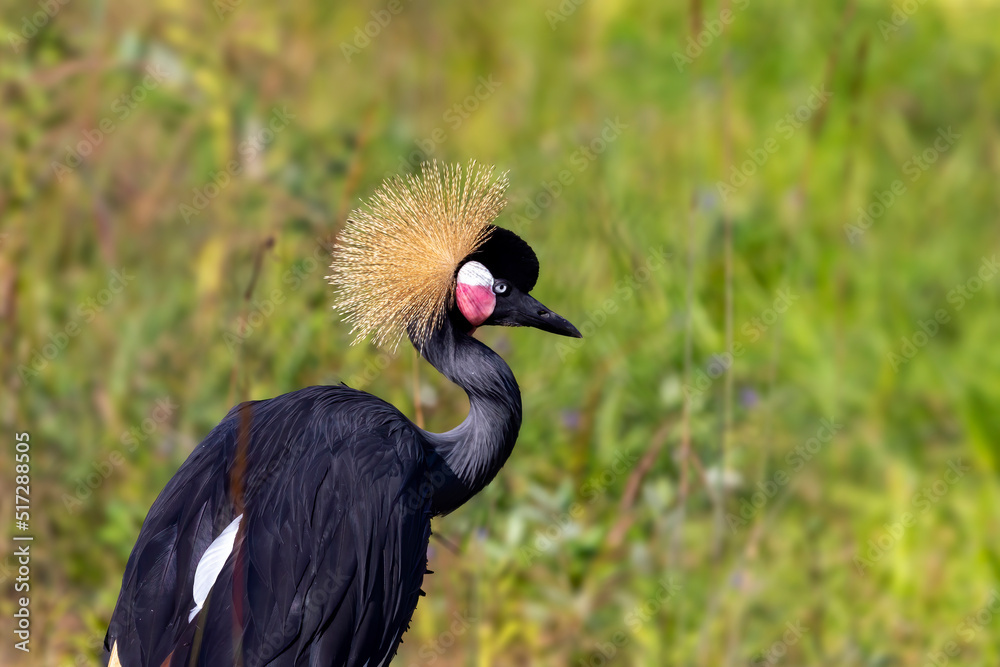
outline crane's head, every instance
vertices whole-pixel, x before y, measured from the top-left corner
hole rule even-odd
[[[480,326],[527,326],[562,335],[580,337],[578,329],[529,295],[538,277],[538,261],[530,246],[514,233],[491,224],[505,204],[504,194],[507,184],[505,176],[492,180],[492,170],[471,164],[464,170],[458,165],[439,167],[437,162],[423,163],[420,176],[397,177],[384,183],[362,209],[354,210],[339,238],[328,278],[338,291],[337,307],[358,334],[354,343],[370,336],[379,344],[395,346],[406,331],[419,347],[447,317],[468,333]]]
[[[489,237],[475,252],[468,256],[457,270],[455,293],[456,309],[471,328],[490,325],[507,326],[527,326],[566,336],[581,337],[579,331],[568,321],[544,306],[529,294],[538,277],[539,264],[530,246],[514,233],[506,229],[490,225]]]

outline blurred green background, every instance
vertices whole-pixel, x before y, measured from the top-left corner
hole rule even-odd
[[[521,383],[526,417],[515,453],[495,483],[461,510],[436,522],[426,589],[394,665],[994,665],[1000,663],[1000,409],[1000,364],[997,272],[1000,145],[1000,7],[970,0],[793,4],[761,0],[665,5],[617,0],[455,3],[396,0],[336,8],[328,3],[158,0],[134,4],[51,0],[7,3],[0,12],[0,394],[3,545],[1,549],[3,664],[81,665],[95,662],[132,544],[152,500],[191,450],[236,402],[342,380],[387,399],[434,431],[448,429],[465,417],[466,397],[402,345],[397,354],[356,345],[330,308],[327,248],[349,212],[390,174],[412,172],[423,159],[495,164],[513,183],[500,224],[516,230],[535,248],[543,267],[535,295],[585,331],[578,343],[528,330],[485,330],[479,335],[507,359]],[[32,653],[14,650],[14,433],[31,436]]]

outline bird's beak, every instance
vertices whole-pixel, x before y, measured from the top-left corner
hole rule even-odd
[[[552,311],[529,295],[521,293],[517,307],[512,319],[516,325],[533,327],[548,332],[569,337],[582,338],[581,333],[569,321]]]

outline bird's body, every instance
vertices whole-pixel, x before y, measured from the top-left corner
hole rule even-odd
[[[343,385],[306,388],[268,400],[247,402],[235,407],[190,455],[153,504],[129,560],[105,644],[112,661],[127,667],[174,665],[383,665],[393,656],[415,608],[426,569],[431,517],[454,510],[490,483],[510,455],[521,424],[521,393],[505,361],[470,335],[477,324],[508,324],[503,306],[488,309],[495,322],[474,322],[488,297],[482,288],[484,263],[466,260],[456,281],[469,287],[427,330],[412,323],[406,329],[414,345],[431,364],[468,393],[470,415],[456,428],[440,435],[422,430],[386,401]],[[522,261],[508,287],[527,304],[537,327],[577,336],[572,326],[527,296],[538,270]],[[497,265],[493,254],[524,243],[507,231],[493,228],[494,240],[461,259]]]
[[[351,664],[379,664],[394,648],[414,609],[425,568],[430,525],[429,500],[419,493],[419,481],[427,460],[416,433],[397,410],[364,393],[342,387],[312,387],[268,400],[243,404],[232,411],[195,450],[153,505],[127,569],[120,599],[132,602],[118,607],[108,635],[118,638],[118,657],[123,665],[233,665],[238,653],[244,665]],[[233,594],[209,599],[199,623],[188,623],[196,565],[218,534],[238,516],[232,502],[231,470],[236,466],[243,437],[248,442],[241,522],[245,537],[217,578],[216,586]]]

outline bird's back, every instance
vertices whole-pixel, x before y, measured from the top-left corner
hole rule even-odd
[[[108,651],[115,645],[122,666],[217,665],[381,664],[393,654],[415,608],[425,567],[430,524],[423,441],[418,430],[397,409],[371,395],[342,386],[310,388],[235,407],[192,453],[153,504],[130,557],[106,642]],[[195,574],[198,564],[220,533],[240,516],[239,530],[203,608],[188,622],[195,603]]]

